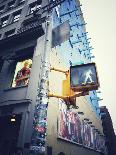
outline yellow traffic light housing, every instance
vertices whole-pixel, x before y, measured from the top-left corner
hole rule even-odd
[[[76,107],[76,97],[88,95],[89,94],[87,90],[87,92],[79,92],[77,93],[73,91],[70,87],[70,76],[69,71],[64,71],[59,69],[53,68],[50,69],[52,70],[64,73],[66,75],[66,79],[62,81],[62,96],[60,95],[58,95],[50,93],[49,94],[49,95],[47,96],[52,97],[60,98],[66,101],[67,106],[74,105],[72,106]]]

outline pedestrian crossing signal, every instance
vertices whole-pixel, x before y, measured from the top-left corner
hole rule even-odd
[[[73,66],[70,67],[70,86],[73,91],[84,91],[97,90],[99,86],[98,75],[97,76],[97,71],[95,63],[87,63],[89,64],[85,64]]]

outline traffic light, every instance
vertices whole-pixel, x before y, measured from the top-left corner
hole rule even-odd
[[[87,63],[89,64],[85,64],[73,66],[70,67],[70,86],[72,90],[76,92],[79,91],[84,91],[97,90],[99,86],[98,76],[97,74],[97,70],[95,64],[96,63]]]

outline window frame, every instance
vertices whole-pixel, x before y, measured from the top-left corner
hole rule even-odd
[[[0,14],[2,14],[4,10],[5,6],[4,5],[0,7]]]
[[[19,0],[19,5],[21,5],[25,3],[25,0]]]
[[[33,13],[36,9],[36,5],[34,6],[30,6],[29,10],[29,14],[33,14]]]
[[[20,18],[21,14],[21,10],[16,12],[13,14],[12,24],[13,23],[18,22]]]
[[[15,2],[17,1],[13,0],[9,2],[7,8],[8,11],[14,8],[15,6]]]
[[[7,38],[8,38],[14,35],[15,33],[15,29],[11,29],[11,30],[5,32],[5,33],[4,37]],[[9,35],[7,34],[9,33],[12,32],[14,32]]]
[[[41,4],[39,4],[35,2],[34,2],[30,4],[29,5],[29,9],[28,13],[29,15],[34,13],[33,12],[37,9],[41,8]],[[31,10],[32,9],[34,10]]]
[[[1,21],[2,22],[1,26],[2,28],[6,26],[7,26],[8,22],[9,16],[6,16],[2,18]]]
[[[13,88],[24,87],[28,86],[29,82],[28,80],[28,84],[27,84],[16,86],[17,85],[13,86],[14,85],[14,81],[16,77],[15,73],[16,75],[17,74],[19,70],[18,70],[16,74],[17,65],[19,63],[21,63],[25,61],[31,60],[32,61],[32,58],[33,57],[26,57],[28,58],[17,59],[15,62],[15,66],[12,74],[10,88]],[[29,73],[29,77],[27,77],[29,81],[30,75],[31,72]],[[33,63],[34,62],[32,62],[31,66]],[[32,66],[30,69],[31,70]]]

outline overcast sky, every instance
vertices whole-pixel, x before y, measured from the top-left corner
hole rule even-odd
[[[104,100],[99,102],[99,105],[106,105],[110,113],[112,119],[115,132],[116,133],[116,84],[116,0],[80,0],[82,7],[83,14],[86,24],[87,22],[86,28],[88,32],[88,37],[92,38],[91,39],[90,41],[93,48],[94,48],[92,51],[95,56],[95,61],[97,65],[100,82],[102,94],[99,96]]]

